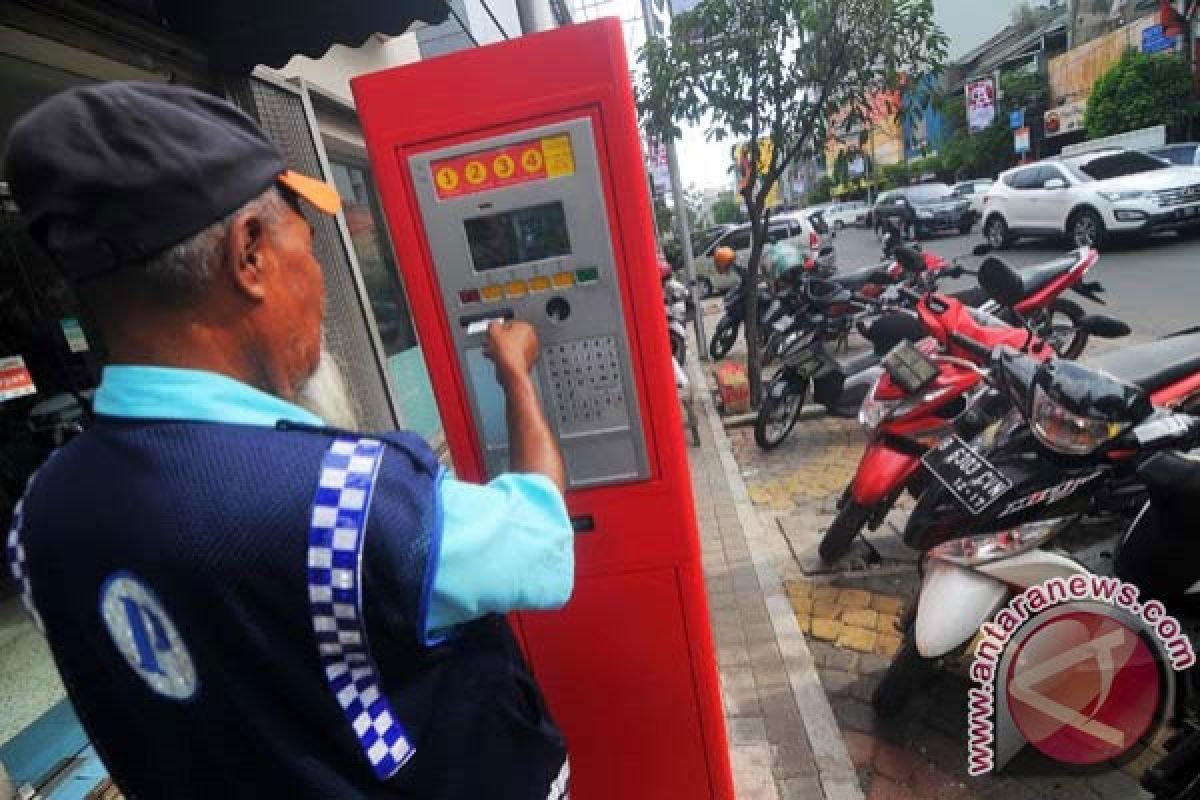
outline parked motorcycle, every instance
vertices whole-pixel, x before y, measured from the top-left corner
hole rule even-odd
[[[681,367],[686,364],[687,338],[687,304],[690,295],[686,287],[674,275],[669,266],[665,264],[659,268],[672,355],[675,360]]]
[[[1153,442],[1146,427],[1156,421],[1156,404],[1187,404],[1200,384],[1200,333],[1127,349],[1140,352],[1136,359],[1113,359],[1108,366],[1127,366],[1125,375],[1060,359],[1040,361],[1010,348],[1001,348],[989,357],[994,384],[1013,401],[1027,427],[1019,426],[1007,443],[986,457],[961,439],[949,436],[923,459],[935,479],[953,495],[963,527],[940,531],[942,542],[930,536],[918,600],[906,629],[904,642],[873,698],[877,713],[888,717],[900,711],[924,674],[936,660],[963,651],[981,627],[1017,590],[1043,581],[1061,571],[1078,569],[1078,562],[1049,548],[1055,539],[1075,531],[1082,518],[1095,516],[1106,495],[1096,487],[1125,485],[1127,491],[1142,491],[1133,511],[1145,501],[1145,483],[1137,467]],[[989,347],[956,334],[959,345],[984,359]]]
[[[892,353],[865,399],[859,417],[870,438],[854,479],[838,503],[838,514],[822,539],[818,554],[829,564],[843,556],[864,528],[877,529],[905,489],[918,496],[926,483],[920,460],[927,450],[954,432],[969,440],[1007,408],[1007,403],[987,392],[980,366],[986,362],[955,342],[956,334],[991,348],[1004,345],[1023,350],[1042,361],[1054,356],[1054,351],[1032,326],[1012,327],[1002,322],[1003,313],[990,314],[984,309],[1014,309],[1046,289],[1023,283],[1010,267],[997,259],[987,259],[979,271],[980,287],[991,302],[976,310],[955,297],[931,293],[915,299],[915,310],[930,338],[914,350]],[[1069,280],[1077,281],[1098,258],[1096,251],[1084,249],[1041,269],[1041,281],[1062,285]],[[1112,338],[1128,335],[1129,327],[1112,318],[1085,315],[1077,321],[1083,334]],[[913,381],[915,365],[922,367],[920,381]]]
[[[787,329],[780,357],[781,366],[767,387],[755,421],[755,442],[761,449],[770,450],[782,443],[796,425],[811,388],[812,399],[835,416],[854,417],[861,406],[883,356],[900,341],[921,339],[925,334],[918,319],[908,314],[891,314],[862,329],[873,347],[867,353],[840,361],[830,351],[828,344],[845,325],[863,321],[863,315],[878,315],[881,304],[831,281],[810,281],[805,285],[813,311],[798,325],[785,318],[776,323]],[[848,309],[854,310],[859,316],[848,316]]]
[[[709,344],[709,354],[714,361],[718,361],[727,356],[737,341],[744,319],[746,293],[751,290],[746,283],[746,274],[745,269],[736,264],[736,254],[731,248],[721,247],[713,255],[715,267],[723,273],[733,270],[737,272],[741,279],[737,286],[727,292],[723,299],[724,313],[715,328]],[[760,346],[765,344],[768,325],[764,325],[763,321],[771,316],[769,312],[773,301],[772,295],[764,283],[756,287],[759,319],[758,332]]]

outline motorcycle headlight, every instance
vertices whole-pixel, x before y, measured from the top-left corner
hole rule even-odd
[[[1120,191],[1100,192],[1099,194],[1110,202],[1116,202],[1141,198],[1146,196],[1147,192],[1139,190],[1133,190],[1129,191]]]
[[[1067,455],[1082,456],[1093,453],[1105,444],[1121,435],[1129,425],[1095,419],[1073,413],[1051,398],[1040,385],[1034,388],[1030,417],[1031,428],[1039,441],[1050,449]]]
[[[965,537],[948,541],[931,549],[928,556],[964,566],[972,567],[1015,556],[1038,547],[1058,533],[1072,518],[1062,517],[1030,522],[1005,531]]]
[[[928,403],[931,403],[944,396],[951,391],[950,387],[935,389],[916,395],[908,395],[893,399],[882,399],[877,396],[880,383],[888,376],[884,372],[875,382],[860,408],[859,421],[869,432],[874,432],[885,422],[902,418]]]

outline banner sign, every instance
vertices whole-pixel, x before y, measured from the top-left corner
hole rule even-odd
[[[1151,54],[1173,50],[1176,44],[1176,39],[1165,34],[1162,24],[1150,26],[1142,32],[1141,43],[1141,49],[1144,54]]]
[[[968,129],[972,134],[988,127],[993,123],[996,115],[996,96],[995,83],[992,78],[984,78],[967,83],[965,87],[968,123]]]

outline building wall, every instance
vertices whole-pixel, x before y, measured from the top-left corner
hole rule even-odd
[[[295,56],[277,72],[288,78],[301,78],[348,102],[353,102],[349,81],[355,76],[420,60],[421,54],[416,33],[407,33],[399,37],[371,36],[361,47],[351,48],[336,44],[320,59],[313,59],[300,55]]]
[[[445,22],[434,26],[426,26],[416,31],[421,57],[429,58],[472,47],[472,42],[452,14]],[[451,7],[481,45],[500,41],[504,38],[487,14],[480,0],[448,0]],[[514,38],[521,35],[522,31],[515,0],[487,0],[487,4],[508,36]]]
[[[1086,101],[1096,80],[1113,64],[1118,60],[1127,48],[1140,48],[1143,30],[1158,23],[1157,15],[1148,15],[1122,28],[1100,36],[1049,61],[1049,79],[1052,105]]]

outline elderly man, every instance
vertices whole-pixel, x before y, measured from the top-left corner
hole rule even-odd
[[[522,322],[491,326],[487,347],[506,398],[513,472],[481,487],[452,480],[423,441],[407,432],[364,436],[335,427],[302,405],[320,364],[323,285],[304,208],[335,214],[339,198],[330,186],[291,171],[251,119],[217,97],[177,87],[119,83],[66,91],[33,110],[12,129],[6,173],[32,234],[74,284],[98,326],[110,358],[95,399],[96,425],[51,457],[32,479],[15,517],[7,551],[31,612],[41,622],[73,705],[118,786],[131,798],[565,798],[566,750],[502,616],[505,611],[560,608],[573,590],[573,536],[562,496],[564,464],[539,407],[529,372],[539,353],[536,335]]]

